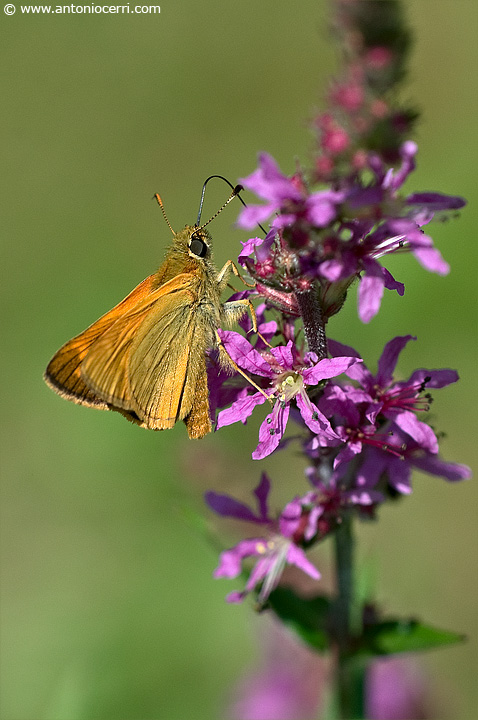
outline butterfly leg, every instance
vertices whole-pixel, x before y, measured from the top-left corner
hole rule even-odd
[[[258,330],[256,313],[253,305],[249,298],[242,298],[244,299],[229,301],[224,303],[223,308],[226,320],[232,323],[238,320],[245,312],[249,312],[251,319],[253,331],[257,334],[266,345],[266,346],[271,347],[270,343],[266,340]]]
[[[224,290],[227,285],[230,273],[232,273],[243,282],[244,285],[251,288],[255,287],[255,284],[251,284],[244,280],[237,267],[232,260],[228,260],[219,272],[217,277],[217,281],[221,291]]]
[[[226,368],[230,367],[240,374],[271,403],[273,402],[271,398],[265,391],[265,390],[256,384],[242,368],[240,368],[230,355],[227,350],[217,331],[216,332],[216,340],[219,352],[220,361]]]
[[[245,298],[240,300],[232,301],[224,303],[223,307],[227,318],[233,322],[239,319],[247,309],[250,315],[254,332],[257,333],[264,343],[269,347],[271,347],[270,343],[257,331],[257,320],[254,308],[249,298]],[[248,287],[255,288],[255,284],[250,284],[246,282],[232,260],[228,260],[220,271],[218,275],[217,281],[221,292],[225,289],[231,272],[243,282]]]

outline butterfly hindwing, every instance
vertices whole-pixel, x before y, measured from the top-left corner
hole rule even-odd
[[[212,431],[212,425],[210,415],[208,380],[206,368],[206,363],[203,357],[194,388],[194,392],[192,405],[188,415],[184,419],[188,432],[189,437],[195,439],[200,438]]]
[[[205,371],[205,350],[200,333],[197,332],[200,315],[198,308],[198,281],[192,277],[190,285],[158,305],[138,332],[132,345],[129,365],[130,369],[130,388],[136,414],[142,419],[146,427],[157,429],[171,428],[175,422],[188,416],[193,405],[197,381],[201,373]]]

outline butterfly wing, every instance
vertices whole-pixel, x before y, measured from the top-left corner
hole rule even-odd
[[[129,372],[130,391],[135,411],[146,427],[157,429],[171,428],[178,420],[185,420],[190,437],[201,437],[211,430],[209,410],[205,353],[208,345],[208,329],[204,325],[204,312],[199,306],[201,295],[201,284],[193,277],[189,286],[161,304],[157,311],[151,314],[139,330],[132,345]]]
[[[167,282],[115,323],[93,344],[81,366],[81,372],[86,384],[113,409],[117,410],[143,427],[157,430],[171,428],[177,420],[185,418],[191,411],[194,400],[196,382],[200,376],[205,377],[205,348],[202,341],[195,336],[199,316],[197,310],[200,294],[200,282],[194,274],[184,273]],[[209,426],[202,434],[211,430]]]
[[[184,417],[184,421],[190,438],[195,439],[201,438],[212,430],[210,414],[209,398],[208,377],[206,369],[205,355],[203,355],[203,362],[198,372],[193,392],[193,400],[189,414]],[[188,396],[186,391],[185,396]]]
[[[44,376],[46,383],[61,396],[74,402],[99,409],[108,409],[108,405],[104,398],[95,393],[85,382],[81,373],[81,366],[89,350],[98,339],[122,317],[127,314],[154,291],[156,276],[153,274],[140,283],[126,298],[84,331],[61,347],[49,363]]]

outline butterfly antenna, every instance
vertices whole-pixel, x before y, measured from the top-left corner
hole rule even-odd
[[[159,194],[160,193],[155,193],[154,197],[157,201],[162,211],[163,216],[173,235],[175,235],[175,233],[166,215],[162,200]]]
[[[203,185],[199,209],[196,224],[196,226],[199,226],[207,184],[211,179],[216,178],[223,180],[232,189],[232,193],[223,205],[201,228],[205,227],[214,219],[218,216],[234,197],[238,197],[243,206],[247,208],[247,205],[242,198],[239,193],[244,189],[242,185],[233,186],[231,182],[221,175],[212,175],[207,178]],[[260,225],[259,226],[266,236],[267,231]]]
[[[237,196],[239,197],[238,193],[243,189],[241,185],[237,185],[233,190],[231,194],[225,202],[219,209],[218,211],[211,216],[207,222],[200,226],[200,229],[202,229],[212,222],[233,199]]]

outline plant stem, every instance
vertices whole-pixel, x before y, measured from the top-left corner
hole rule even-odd
[[[353,655],[353,638],[359,633],[356,602],[354,595],[354,541],[351,514],[345,514],[335,534],[335,550],[337,593],[335,608],[334,627],[337,646],[336,661],[336,676],[335,680],[338,717],[342,720],[359,720],[365,717],[364,698],[365,670],[365,663]]]
[[[317,291],[314,287],[304,290],[296,290],[295,294],[300,313],[303,321],[305,335],[308,343],[309,350],[315,352],[319,361],[327,356],[327,344],[322,309],[318,297]]]

